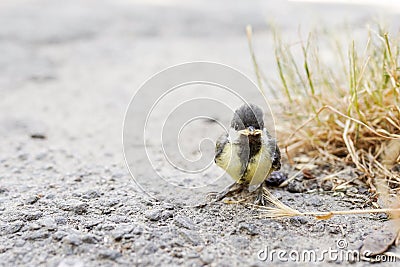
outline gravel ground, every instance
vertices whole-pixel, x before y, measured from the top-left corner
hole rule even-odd
[[[292,3],[281,1],[204,1],[200,2],[105,0],[99,1],[9,0],[0,3],[0,160],[0,266],[24,265],[69,266],[112,266],[117,264],[147,266],[264,266],[269,263],[258,260],[258,253],[265,248],[291,250],[335,248],[337,240],[344,239],[348,245],[346,249],[360,249],[367,234],[384,226],[384,216],[372,215],[337,217],[324,221],[316,221],[310,218],[296,218],[280,220],[257,218],[255,212],[242,206],[219,203],[200,208],[184,208],[147,199],[137,188],[125,167],[121,141],[123,116],[130,98],[145,79],[166,67],[186,61],[207,60],[219,62],[235,67],[254,78],[244,31],[245,24],[251,23],[258,35],[255,45],[260,57],[261,66],[267,73],[273,71],[272,39],[265,21],[274,20],[280,24],[284,35],[296,36],[299,23],[307,33],[315,21],[332,28],[339,27],[345,19],[355,32],[360,32],[372,18],[382,16],[390,23],[400,17],[380,8]],[[358,196],[349,201],[348,193],[338,194],[316,191],[301,194],[300,182],[296,181],[285,190],[273,190],[274,194],[290,206],[304,210],[348,209],[365,206],[366,189],[358,188]],[[283,265],[295,265],[290,262],[274,261]],[[365,261],[353,266],[364,266]],[[338,263],[325,261],[325,265]]]

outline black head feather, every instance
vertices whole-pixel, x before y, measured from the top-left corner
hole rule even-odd
[[[253,104],[244,104],[235,111],[234,116],[231,122],[231,127],[235,129],[236,131],[245,129],[251,126],[255,129],[263,130],[264,126],[263,117],[263,113],[262,109],[257,106]]]

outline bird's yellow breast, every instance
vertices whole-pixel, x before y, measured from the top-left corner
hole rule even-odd
[[[236,145],[232,145],[231,143],[227,143],[224,147],[221,153],[216,159],[216,164],[227,172],[234,180],[238,181],[242,176],[242,165],[239,156],[239,147]]]
[[[248,183],[250,185],[259,185],[267,178],[271,171],[272,162],[271,161],[271,156],[266,148],[267,148],[264,143],[258,153],[251,158],[248,162],[242,163],[240,159],[240,149],[238,144],[227,143],[218,158],[216,158],[216,164],[227,172],[234,180]]]

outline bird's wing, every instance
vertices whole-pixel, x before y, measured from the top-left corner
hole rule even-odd
[[[268,145],[270,149],[272,164],[271,168],[274,170],[280,170],[281,166],[281,155],[279,147],[278,147],[276,139],[272,137],[272,136],[264,127],[264,132],[268,139]]]
[[[279,148],[275,139],[273,139],[272,142],[271,146],[272,160],[272,168],[275,170],[280,170],[281,166],[281,154]]]
[[[223,151],[225,143],[229,143],[228,134],[223,134],[218,138],[216,142],[215,153],[215,159],[219,157]]]

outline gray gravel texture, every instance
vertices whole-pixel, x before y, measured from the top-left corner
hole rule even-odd
[[[265,266],[272,263],[260,261],[256,255],[263,248],[293,250],[336,248],[336,240],[345,239],[349,249],[359,249],[366,235],[384,225],[384,216],[370,215],[337,217],[324,221],[316,221],[310,218],[296,218],[281,220],[257,218],[257,213],[241,206],[218,203],[202,208],[183,208],[147,199],[137,188],[125,167],[121,141],[123,117],[130,98],[141,83],[156,72],[171,65],[194,60],[209,60],[233,66],[254,78],[244,31],[245,24],[252,24],[257,34],[255,45],[262,67],[267,73],[273,71],[272,33],[265,22],[271,20],[282,26],[282,35],[296,38],[299,24],[306,33],[316,23],[335,29],[345,21],[354,32],[363,32],[365,25],[377,17],[383,17],[390,23],[399,18],[397,14],[382,8],[331,4],[327,5],[296,3],[281,1],[138,1],[120,0],[56,1],[52,0],[18,1],[5,0],[0,3],[0,256],[0,266],[110,266],[119,265],[134,266]],[[286,190],[273,190],[274,194],[290,206],[304,210],[347,209],[366,206],[365,199],[347,200],[345,194],[319,193],[301,193],[300,181],[296,181]],[[286,262],[274,261],[274,264],[292,266],[294,261]],[[323,265],[338,265],[326,260]],[[361,188],[358,193],[366,195],[366,191]],[[353,266],[365,266],[366,261]]]

